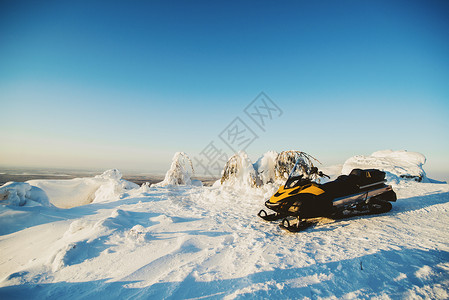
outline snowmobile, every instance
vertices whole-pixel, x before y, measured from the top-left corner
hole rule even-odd
[[[262,209],[257,215],[263,219],[269,221],[282,220],[280,227],[291,232],[299,232],[317,223],[316,219],[323,217],[333,219],[339,219],[357,215],[376,214],[387,212],[392,209],[391,201],[396,201],[397,197],[391,186],[385,184],[385,172],[375,169],[353,169],[349,175],[341,175],[335,180],[322,184],[312,181],[320,177],[329,177],[314,167],[303,169],[298,171],[300,164],[297,160],[286,182],[270,199],[265,202],[265,206],[275,212],[270,214]]]

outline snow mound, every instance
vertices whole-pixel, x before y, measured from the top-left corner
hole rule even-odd
[[[50,202],[47,196],[43,190],[37,187],[31,185],[27,183],[17,182],[9,182],[0,187],[0,203],[4,205],[21,206],[28,205],[39,205],[49,207],[53,206]]]
[[[186,153],[182,152],[177,152],[173,157],[171,167],[167,172],[163,181],[153,186],[159,187],[172,186],[187,185],[202,186],[202,183],[198,180],[193,180],[192,177],[194,174],[194,170],[192,162],[190,158]]]
[[[259,177],[253,165],[246,152],[240,151],[230,158],[225,165],[222,177],[220,181],[221,185],[230,186],[243,186],[256,187],[261,185]]]
[[[26,182],[31,186],[36,187],[44,192],[52,204],[60,208],[69,208],[92,203],[107,202],[118,200],[122,194],[129,190],[139,188],[137,184],[121,179],[121,175],[120,170],[114,169],[105,171],[105,172],[92,178],[76,178],[68,180],[31,180]]]
[[[382,150],[373,153],[369,156],[358,155],[350,158],[345,162],[342,168],[342,174],[348,175],[352,169],[358,168],[363,169],[368,169],[372,168],[379,169],[386,172],[390,180],[400,180],[401,178],[412,179],[419,182],[429,182],[423,167],[426,161],[426,158],[423,154],[415,152],[409,152],[404,150],[400,151]]]
[[[121,172],[117,169],[111,169],[104,172],[100,175],[95,176],[95,178],[104,179],[120,180],[122,177],[122,176]]]

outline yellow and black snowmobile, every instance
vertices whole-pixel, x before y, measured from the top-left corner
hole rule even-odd
[[[385,172],[375,169],[355,169],[348,175],[341,175],[336,180],[322,184],[314,182],[312,178],[323,177],[329,177],[314,167],[310,168],[306,174],[302,173],[298,175],[294,175],[298,165],[297,161],[286,182],[264,205],[275,213],[269,214],[262,209],[258,214],[263,220],[272,221],[283,219],[279,226],[292,232],[298,232],[316,223],[310,219],[324,217],[338,219],[355,215],[376,214],[390,211],[392,207],[390,201],[396,201],[396,195],[391,186],[385,184]]]

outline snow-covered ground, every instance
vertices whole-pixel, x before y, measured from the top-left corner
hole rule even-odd
[[[269,184],[256,188],[229,185],[206,187],[192,185],[136,186],[121,179],[117,170],[112,170],[94,178],[63,181],[32,181],[15,188],[8,185],[0,187],[0,195],[7,205],[0,205],[0,299],[70,299],[89,298],[151,299],[292,298],[329,299],[352,298],[428,298],[449,299],[449,185],[388,177],[399,198],[391,211],[385,214],[359,217],[336,221],[323,219],[318,226],[296,234],[281,230],[275,222],[266,222],[256,217],[264,202],[276,189],[275,185]],[[329,172],[344,169],[346,165],[324,168]],[[88,205],[74,206],[88,200],[92,202]]]

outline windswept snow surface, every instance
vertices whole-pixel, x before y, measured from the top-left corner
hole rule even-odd
[[[318,226],[297,234],[282,231],[275,222],[266,222],[256,217],[265,200],[276,188],[271,185],[257,188],[174,186],[156,187],[145,185],[126,190],[120,197],[67,209],[57,207],[0,205],[0,299],[77,299],[81,298],[120,299],[172,299],[297,298],[316,299],[371,298],[393,299],[402,298],[422,298],[445,299],[449,298],[449,185],[400,180],[392,182],[399,199],[387,214],[358,217],[336,221],[323,219]]]

